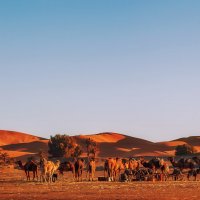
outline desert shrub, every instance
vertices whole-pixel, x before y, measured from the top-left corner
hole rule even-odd
[[[176,146],[175,151],[175,155],[179,156],[182,155],[188,155],[193,154],[197,151],[195,149],[192,145],[186,144],[182,144],[184,145],[180,145]]]
[[[5,164],[9,161],[10,157],[9,157],[8,153],[4,152],[0,152],[0,160]]]

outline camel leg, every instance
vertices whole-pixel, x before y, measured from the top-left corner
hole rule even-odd
[[[54,182],[53,181],[53,172],[51,172],[50,175],[50,183]]]
[[[81,183],[82,181],[82,168],[81,170]]]
[[[36,170],[36,176],[38,182],[38,170]]]
[[[88,177],[88,181],[90,181],[90,179],[91,175],[89,170],[87,171]]]
[[[95,174],[93,170],[92,173],[92,181],[94,181]]]
[[[28,182],[28,174],[26,170],[25,171],[25,172],[27,180]]]
[[[93,180],[93,172],[92,170],[90,174],[92,175],[90,175],[91,177],[92,182]]]
[[[189,182],[190,179],[190,175],[188,173],[187,178]]]
[[[35,171],[33,171],[33,182],[35,178]]]
[[[47,173],[45,171],[43,175],[45,176],[43,176],[44,180],[44,182],[47,182]]]
[[[26,171],[27,175],[27,181],[30,181],[30,175],[29,171]]]
[[[119,181],[121,172],[121,169],[119,169],[118,177],[118,181]]]
[[[72,171],[73,179],[75,182],[75,171]]]

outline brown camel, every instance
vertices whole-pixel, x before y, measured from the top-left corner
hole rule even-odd
[[[110,181],[115,181],[117,176],[119,176],[120,172],[125,169],[125,167],[122,161],[123,160],[119,158],[113,159],[115,158],[109,158],[105,160],[104,167],[104,177],[106,176],[106,172],[107,174],[108,179],[112,180]]]
[[[53,178],[53,175],[59,167],[60,163],[60,162],[58,159],[55,163],[51,161],[48,161],[44,158],[42,158],[40,162],[40,170],[41,174],[40,177],[40,181],[44,180],[42,181],[46,182],[48,178],[48,182],[52,182]]]
[[[132,158],[128,159],[130,160],[125,160],[124,167],[125,165],[125,173],[127,176],[127,178],[130,182],[133,178],[133,177],[139,169],[140,165],[139,161],[136,160]]]
[[[75,165],[75,180],[78,181],[81,179],[82,182],[82,174],[84,166],[84,160],[83,159],[79,159],[75,162],[74,167]]]
[[[66,162],[61,163],[58,169],[61,175],[62,174],[63,176],[64,172],[65,171],[68,172],[66,171],[71,171],[73,176],[73,179],[75,179],[75,167],[73,163],[68,161]]]
[[[117,175],[119,178],[121,171],[125,169],[125,167],[122,161],[122,159],[118,158],[117,159],[116,157],[114,166],[113,171],[113,180],[116,181]]]
[[[24,170],[26,175],[27,181],[30,181],[30,171],[34,172],[33,173],[33,181],[36,177],[38,181],[38,168],[37,164],[33,161],[31,160],[27,162],[23,165],[21,161],[20,160],[15,163],[18,164],[21,169]]]
[[[139,165],[140,167],[139,161],[138,161],[134,159],[129,159],[128,164],[128,169],[132,171],[139,170]]]
[[[109,179],[113,180],[114,174],[114,168],[116,163],[116,159],[110,158],[109,158],[105,160],[104,167],[104,177],[106,177],[106,172],[107,174],[108,179]]]
[[[89,174],[89,182],[91,177],[92,182],[94,180],[96,167],[95,162],[95,160],[93,159],[91,159],[88,164],[88,169],[87,173]]]

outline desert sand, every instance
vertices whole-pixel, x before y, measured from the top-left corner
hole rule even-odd
[[[100,182],[96,181],[92,182],[87,181],[84,174],[83,182],[76,182],[72,180],[72,177],[70,172],[65,173],[63,177],[59,177],[59,180],[56,182],[51,184],[47,183],[33,182],[34,181],[26,182],[25,177],[24,171],[16,169],[11,168],[9,169],[0,169],[1,173],[0,182],[0,200],[12,200],[10,199],[18,200],[24,199],[28,200],[39,199],[45,200],[66,199],[68,200],[73,199],[75,200],[78,199],[90,200],[95,199],[120,199],[118,200],[126,199],[130,199],[137,200],[135,199],[151,200],[155,199],[160,200],[165,199],[169,200],[174,199],[189,200],[196,200],[200,198],[200,181],[170,181],[163,182],[158,181],[156,182]],[[101,171],[96,173],[96,176],[102,176],[103,172]]]

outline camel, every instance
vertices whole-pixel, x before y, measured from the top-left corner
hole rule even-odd
[[[73,179],[75,179],[75,167],[73,163],[71,162],[67,162],[69,161],[62,163],[61,163],[58,169],[61,175],[62,174],[63,175],[64,171],[68,172],[66,171],[71,171],[73,176]]]
[[[156,158],[154,158],[149,161],[145,161],[144,159],[141,159],[141,163],[144,167],[152,170],[154,174],[156,173],[158,179],[162,181],[164,179],[166,181],[169,174],[170,168],[169,170],[169,165],[163,160],[165,159]],[[161,171],[161,175],[157,174],[158,169],[159,170]]]
[[[89,174],[89,182],[91,177],[92,182],[94,180],[95,172],[96,168],[95,161],[94,159],[91,159],[88,164],[88,169],[87,173]]]
[[[198,165],[199,169],[200,167],[200,158],[196,156],[191,159]]]
[[[188,180],[190,180],[190,177],[193,176],[195,181],[197,180],[197,176],[200,172],[200,168],[196,169],[192,169],[188,171],[188,175],[187,176]]]
[[[107,172],[107,177],[111,179],[112,180],[113,180],[114,174],[114,167],[116,163],[116,159],[110,158],[109,158],[105,160],[104,167],[104,176],[105,178]]]
[[[132,172],[136,170],[139,170],[139,166],[140,166],[138,161],[134,159],[129,159],[128,164],[128,170],[129,168]]]
[[[40,181],[44,180],[42,181],[46,182],[47,180],[47,175],[48,177],[48,182],[52,182],[53,178],[53,175],[58,168],[59,168],[60,162],[58,159],[55,163],[51,161],[48,161],[44,158],[42,158],[40,162],[40,172],[41,170]]]
[[[105,160],[104,167],[104,176],[105,178],[107,172],[107,177],[110,178],[111,181],[116,180],[117,174],[119,177],[120,172],[125,169],[125,167],[122,161],[123,160],[119,158],[113,159],[115,158],[109,158]]]
[[[140,165],[140,163],[136,160],[132,158],[130,158],[127,162],[126,160],[124,164],[125,168],[125,172],[128,177],[128,179],[130,182],[133,178],[133,177],[139,169]]]
[[[183,180],[184,176],[180,169],[178,168],[174,168],[173,172],[172,173],[172,174],[168,175],[173,178],[171,179],[175,181],[179,180]]]
[[[81,179],[82,182],[82,174],[84,166],[84,160],[83,159],[79,159],[75,162],[74,167],[75,165],[75,177],[76,181],[79,181]]]
[[[117,176],[119,176],[121,172],[121,171],[125,169],[125,167],[122,161],[122,159],[118,158],[117,159],[116,157],[114,166],[113,171],[113,180],[115,181]]]
[[[33,161],[32,160],[25,163],[25,164],[24,166],[20,160],[15,163],[18,164],[21,169],[24,170],[27,178],[27,181],[30,181],[30,171],[34,172],[33,173],[33,179],[34,181],[35,177],[36,177],[38,181],[38,168],[37,164]]]
[[[192,169],[190,170],[194,169],[196,164],[193,159],[188,158],[188,159],[181,158],[181,159],[177,161],[176,162],[174,158],[170,157],[168,158],[174,168],[179,168],[181,171],[182,173],[183,169]]]
[[[169,164],[163,160],[164,162],[163,163],[161,162],[160,170],[161,170],[160,179],[161,181],[165,180],[163,181],[167,181],[168,177],[169,177],[170,169]]]
[[[158,159],[156,158],[151,159],[150,161],[146,161],[142,158],[141,157],[140,162],[145,168],[152,169],[154,173],[158,170],[156,169],[159,169],[161,166]]]

